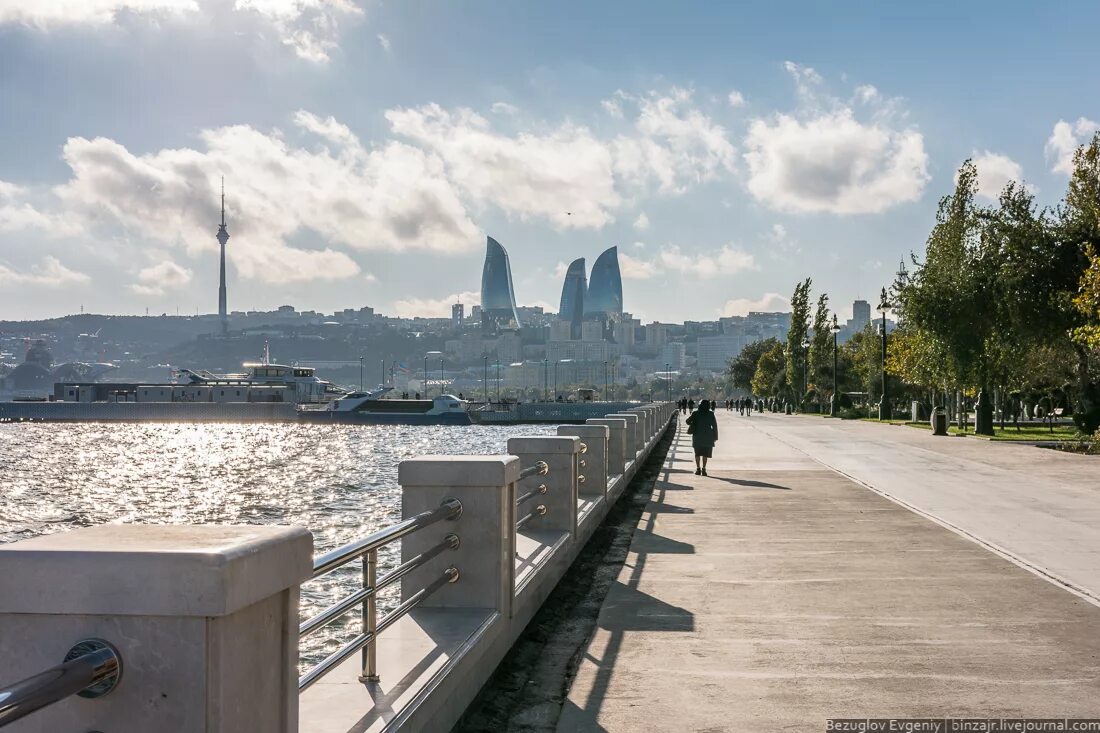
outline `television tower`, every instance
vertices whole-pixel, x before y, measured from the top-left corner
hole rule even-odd
[[[220,274],[219,297],[219,314],[221,322],[222,334],[226,334],[228,330],[226,281],[226,270],[225,247],[230,236],[227,230],[225,216],[224,175],[221,184],[221,222],[216,236],[220,246]]]

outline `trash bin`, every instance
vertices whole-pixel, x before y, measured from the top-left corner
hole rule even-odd
[[[943,407],[936,407],[931,410],[930,424],[934,435],[948,435],[948,421],[946,412]]]

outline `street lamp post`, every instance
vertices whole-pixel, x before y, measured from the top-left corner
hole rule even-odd
[[[879,308],[881,315],[881,361],[882,391],[879,406],[879,420],[888,420],[892,417],[889,405],[889,398],[887,376],[885,371],[887,354],[886,310],[889,306],[886,289],[882,287]]]
[[[381,361],[381,380],[380,384],[383,388],[386,386],[385,367],[385,361],[383,358]]]
[[[500,362],[499,357],[496,364],[496,398],[498,405],[501,401],[500,394],[500,383],[501,379],[500,374]]]
[[[833,337],[833,368],[832,381],[833,385],[832,394],[830,400],[830,417],[836,417],[838,413],[839,405],[837,390],[838,343],[838,334],[840,330],[836,314],[834,312],[831,330]]]
[[[359,359],[360,363],[360,392],[364,391],[364,357],[360,355]]]
[[[604,382],[603,399],[605,402],[608,401],[608,396],[607,392],[608,384],[608,363],[606,360],[603,365],[604,365]]]
[[[440,387],[439,389],[441,397],[443,393],[444,373],[444,361],[442,358],[440,361]]]
[[[666,369],[665,373],[667,384],[667,393],[668,399],[667,401],[671,402],[671,391],[672,383],[670,371],[670,364],[666,362]]]
[[[424,358],[423,372],[424,378],[424,395],[425,399],[430,399],[430,393],[428,377],[428,358],[426,355]]]
[[[802,352],[803,380],[803,389],[798,401],[799,412],[803,410],[803,404],[805,396],[808,391],[808,359],[807,352],[810,345],[809,340],[804,338],[801,344]]]
[[[489,401],[488,383],[487,376],[488,372],[487,365],[488,358],[487,355],[483,355],[483,390],[484,400],[487,404]]]
[[[548,401],[549,380],[548,373],[548,360],[544,358],[544,383],[543,402]]]
[[[553,382],[554,386],[555,400],[557,399],[558,393],[558,367],[560,363],[560,359],[555,361],[554,376],[554,380]]]

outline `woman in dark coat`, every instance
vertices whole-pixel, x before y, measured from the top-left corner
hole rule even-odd
[[[689,416],[686,421],[691,433],[696,465],[696,475],[708,476],[706,468],[707,461],[712,455],[713,447],[718,439],[718,429],[716,419],[710,404],[707,400],[700,401],[699,410]]]

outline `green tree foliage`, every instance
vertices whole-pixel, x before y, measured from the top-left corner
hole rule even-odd
[[[829,310],[829,296],[823,292],[818,298],[815,311],[812,329],[811,346],[809,351],[810,373],[810,382],[820,400],[823,393],[821,387],[828,385],[831,394],[831,382],[833,347],[831,327],[832,323],[831,314]]]
[[[729,382],[735,388],[753,392],[752,381],[757,369],[757,363],[762,355],[780,343],[774,338],[769,338],[751,343],[745,346],[737,357],[730,360],[728,370]]]
[[[801,395],[803,375],[803,352],[802,343],[806,340],[810,324],[810,288],[813,282],[810,277],[796,285],[791,300],[791,322],[787,337],[786,382],[797,394]]]
[[[786,390],[787,361],[784,346],[779,342],[772,339],[771,347],[761,355],[757,362],[755,372],[750,384],[753,394],[760,396],[781,396]]]
[[[1090,249],[1089,255],[1090,263],[1082,278],[1079,292],[1073,302],[1085,322],[1074,330],[1073,335],[1074,341],[1079,345],[1092,350],[1100,350],[1100,256],[1095,249]]]

